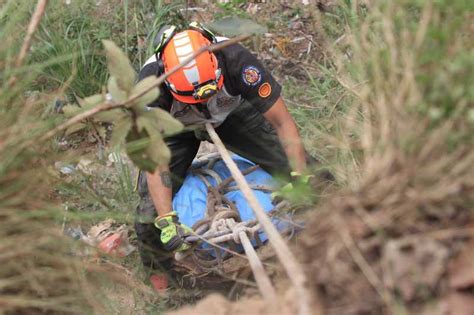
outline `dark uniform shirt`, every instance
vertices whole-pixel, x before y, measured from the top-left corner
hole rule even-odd
[[[265,113],[275,102],[279,98],[281,91],[281,87],[275,80],[271,73],[264,68],[260,61],[245,48],[238,44],[234,44],[215,52],[218,62],[219,67],[222,69],[224,77],[224,87],[213,97],[207,103],[207,107],[206,112],[199,108],[203,104],[188,104],[182,103],[174,99],[165,84],[160,86],[160,96],[153,102],[148,105],[150,107],[159,107],[171,113],[175,118],[179,120],[185,125],[203,124],[210,121],[214,126],[220,125],[230,113],[240,105],[243,101],[247,101],[261,113]],[[160,75],[155,57],[153,56],[144,65],[139,74],[139,80],[151,75]]]

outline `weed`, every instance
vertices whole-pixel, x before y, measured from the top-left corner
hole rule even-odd
[[[248,1],[236,0],[232,0],[230,1],[223,2],[221,3],[217,3],[217,9],[218,7],[221,11],[222,12],[217,12],[213,17],[217,20],[227,17],[238,16],[244,18],[248,18],[247,12],[243,9],[243,5]]]
[[[175,25],[179,28],[185,27],[189,21],[188,22],[183,14],[182,14],[180,9],[184,8],[184,1],[176,1],[170,4],[166,4],[162,1],[157,1],[153,7],[151,12],[153,12],[153,17],[151,23],[146,23],[147,31],[147,40],[148,44],[147,51],[147,56],[150,56],[154,54],[154,40],[158,32],[163,26],[168,25]]]

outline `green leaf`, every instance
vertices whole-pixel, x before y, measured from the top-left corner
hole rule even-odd
[[[77,115],[78,114],[91,109],[100,104],[104,102],[104,96],[101,94],[97,94],[78,100],[80,107],[72,104],[69,104],[63,107],[62,109],[64,113],[66,118],[69,118]]]
[[[156,127],[163,135],[168,136],[180,132],[184,127],[182,123],[177,120],[167,112],[159,108],[151,108],[149,111],[145,112],[140,115],[148,118],[156,124]]]
[[[82,130],[86,128],[87,128],[87,124],[81,123],[77,123],[68,128],[67,129],[65,134],[68,135],[70,135],[77,132]]]
[[[112,76],[117,78],[117,84],[120,89],[127,92],[131,91],[134,85],[136,78],[136,74],[128,58],[114,42],[107,40],[102,40],[105,50],[107,58],[107,63],[109,71]]]
[[[262,34],[267,32],[267,28],[253,21],[248,19],[244,19],[236,16],[232,16],[211,23],[207,26],[216,32],[229,36],[234,36],[246,34]]]
[[[96,94],[85,98],[81,100],[79,100],[79,103],[82,108],[82,111],[85,111],[95,107],[96,106],[104,102],[105,100],[104,95],[100,94]]]
[[[72,117],[76,115],[82,111],[82,108],[79,107],[75,105],[69,104],[62,108],[62,110],[66,118],[68,118]]]
[[[137,123],[139,130],[143,130],[147,132],[151,140],[151,142],[148,147],[146,151],[148,155],[151,160],[159,165],[166,163],[168,163],[170,156],[170,152],[163,139],[161,132],[157,127],[156,120],[152,118],[142,116],[137,119]]]
[[[132,126],[132,122],[130,118],[129,117],[125,117],[117,121],[113,128],[111,139],[111,146],[113,147],[124,143],[126,138],[130,131]]]
[[[158,98],[159,94],[159,88],[153,88],[145,94],[132,103],[133,108],[140,111],[145,109],[145,106],[149,104]],[[144,79],[134,86],[131,93],[131,98],[135,97],[140,94],[149,89],[156,84],[156,77],[151,76]]]
[[[151,141],[146,150],[147,153],[149,157],[152,161],[158,165],[165,165],[170,162],[169,161],[171,157],[171,153],[168,147],[164,141],[163,140],[161,136],[153,136],[152,138],[151,136]]]
[[[160,131],[156,126],[156,122],[157,121],[152,118],[142,115],[140,115],[137,119],[137,125],[139,132],[140,132],[145,129],[150,135],[154,135],[156,134],[161,136],[161,132]]]
[[[132,129],[126,137],[126,151],[129,157],[134,163],[136,166],[145,171],[154,172],[157,166],[166,164],[169,162],[171,154],[169,149],[160,135],[154,136],[150,136],[145,129],[141,132],[137,132]]]
[[[117,103],[121,103],[127,100],[127,92],[119,88],[117,80],[115,76],[111,76],[108,81],[108,83],[107,87],[108,91],[111,95],[113,100]]]
[[[113,123],[118,121],[124,118],[128,118],[128,116],[125,112],[120,109],[116,108],[118,109],[107,110],[107,111],[100,112],[94,115],[94,118],[99,121],[110,123]]]
[[[134,164],[142,170],[152,172],[156,169],[157,163],[150,159],[147,149],[152,140],[148,136],[148,135],[145,131],[138,133],[132,130],[126,135],[126,145],[125,147],[127,154]]]

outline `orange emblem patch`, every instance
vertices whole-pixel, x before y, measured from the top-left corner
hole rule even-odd
[[[265,83],[263,83],[259,88],[258,93],[260,97],[264,98],[268,97],[271,93],[272,89],[270,84],[267,82]]]

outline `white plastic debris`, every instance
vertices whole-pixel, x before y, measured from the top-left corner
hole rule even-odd
[[[57,161],[54,165],[55,169],[60,173],[64,175],[68,175],[73,173],[75,171],[75,167],[73,165],[67,164],[62,163],[64,162]]]

